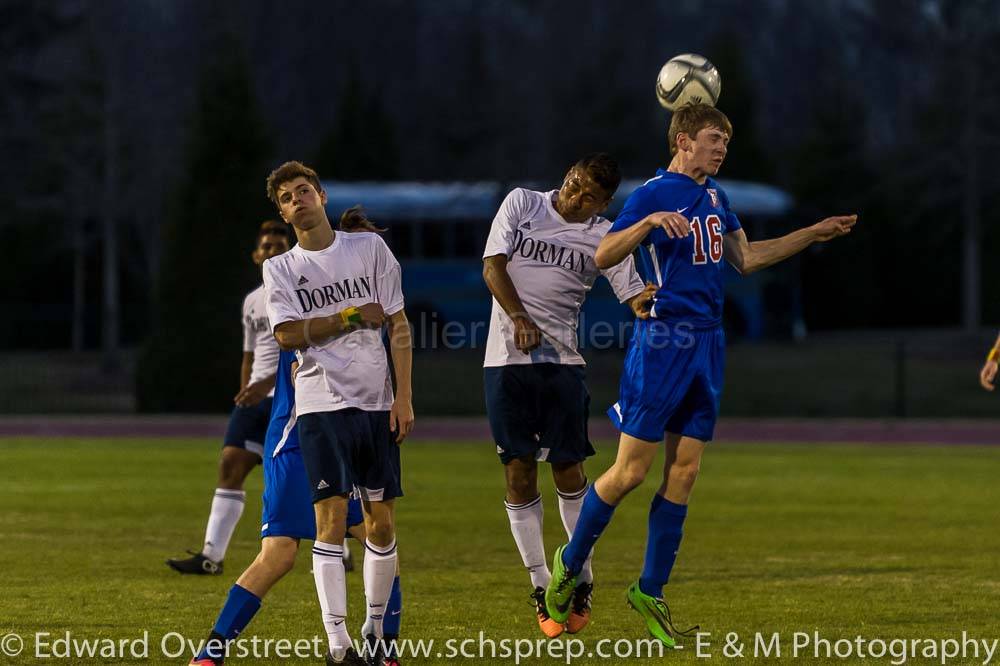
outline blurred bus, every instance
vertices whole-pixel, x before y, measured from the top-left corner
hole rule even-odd
[[[492,301],[482,278],[482,254],[493,218],[505,194],[516,186],[540,190],[557,188],[559,184],[483,182],[351,182],[329,181],[322,183],[328,195],[327,212],[334,223],[345,208],[361,203],[377,225],[389,228],[385,238],[402,265],[407,311],[419,337],[431,327],[455,322],[454,330],[472,331],[464,342],[481,347],[485,340]],[[770,270],[742,278],[731,266],[726,269],[727,304],[724,318],[727,333],[733,340],[800,337],[804,334],[796,260]],[[790,216],[795,206],[790,195],[777,188],[759,183],[719,180],[751,240],[772,237],[794,228]],[[606,280],[598,279],[584,306],[581,318],[581,330],[597,325],[617,327],[630,319],[628,308],[619,304]],[[626,180],[604,216],[614,219],[628,195],[644,181]]]

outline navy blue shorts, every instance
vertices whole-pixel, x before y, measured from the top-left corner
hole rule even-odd
[[[585,382],[584,367],[550,363],[484,367],[484,382],[487,411],[491,430],[501,462],[506,465],[512,460],[530,456],[536,460],[557,463],[581,462],[596,452],[589,441],[587,425],[590,398]]]
[[[389,411],[368,412],[353,407],[336,411],[305,414],[298,417],[300,446],[309,478],[313,501],[317,502],[332,496],[349,494],[356,486],[362,501],[385,501],[402,496],[399,447],[395,441],[395,435],[389,429]]]
[[[721,327],[704,330],[683,329],[679,326],[672,327],[666,322],[650,320],[637,320],[633,338],[626,356],[620,387],[619,401],[608,410],[609,417],[622,432],[645,441],[660,442],[666,432],[687,436],[706,442],[712,440],[719,411],[725,360],[725,337]]]
[[[236,406],[232,411],[223,442],[223,446],[230,446],[245,449],[263,458],[265,438],[269,424],[272,402],[272,398],[266,398],[259,403],[251,407]]]

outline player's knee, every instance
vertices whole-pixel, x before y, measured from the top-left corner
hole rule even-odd
[[[627,463],[616,462],[609,471],[612,475],[614,485],[618,495],[623,496],[627,494],[642,484],[648,471],[648,466],[637,462]]]
[[[387,546],[391,544],[394,538],[394,527],[391,520],[374,518],[370,518],[366,524],[366,538],[377,546]]]
[[[533,500],[538,496],[537,483],[537,472],[534,466],[534,460],[530,459],[528,464],[522,460],[516,460],[507,465],[506,475],[507,487],[507,498],[511,503],[518,504]]]
[[[296,549],[294,546],[287,548],[276,548],[269,551],[266,555],[266,561],[269,568],[278,576],[283,576],[292,570],[294,566],[296,557]]]
[[[530,501],[534,499],[538,496],[535,479],[524,477],[512,477],[508,478],[507,488],[508,500],[514,504],[518,504]]]
[[[698,463],[684,464],[679,464],[675,463],[670,470],[670,479],[671,483],[675,483],[688,490],[692,488],[697,478],[700,467]]]
[[[561,467],[553,466],[553,476],[557,489],[563,493],[574,493],[582,490],[586,482],[586,478],[582,464],[577,463],[567,466]]]

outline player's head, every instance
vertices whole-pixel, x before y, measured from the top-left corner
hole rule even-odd
[[[289,248],[288,227],[283,223],[272,220],[267,220],[261,224],[258,232],[256,244],[252,257],[255,264],[259,266],[268,259],[286,252]]]
[[[614,195],[622,179],[622,173],[617,161],[607,153],[593,153],[584,157],[571,166],[566,175],[557,196],[556,206],[559,213],[569,222],[583,222],[606,209]]]
[[[326,194],[322,188],[317,172],[298,161],[290,161],[281,165],[268,176],[266,183],[268,196],[277,207],[282,218],[298,230],[306,231],[328,221],[325,214]]]
[[[384,228],[377,227],[367,216],[362,206],[358,204],[347,209],[342,213],[339,224],[339,230],[347,232],[367,232],[382,233],[386,231]]]
[[[726,155],[728,144],[733,135],[732,124],[724,113],[714,107],[704,104],[694,104],[681,107],[674,112],[668,132],[668,140],[671,154],[676,157],[680,153],[689,169],[711,176],[717,174]]]

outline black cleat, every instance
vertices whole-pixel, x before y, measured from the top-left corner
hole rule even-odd
[[[188,666],[223,666],[226,647],[227,642],[223,636],[213,631],[206,641],[204,649],[194,658],[190,661]]]
[[[369,666],[367,661],[363,659],[352,647],[347,649],[343,659],[339,661],[334,660],[332,654],[328,652],[326,655],[326,666]]]
[[[384,644],[380,643],[375,634],[369,634],[365,636],[365,643],[366,647],[365,652],[366,663],[370,666],[383,666],[386,662],[386,656],[384,652]]]
[[[209,559],[200,553],[192,551],[186,551],[193,556],[185,559],[167,559],[166,564],[176,571],[182,574],[209,575],[220,575],[223,571],[223,561],[216,562]]]

